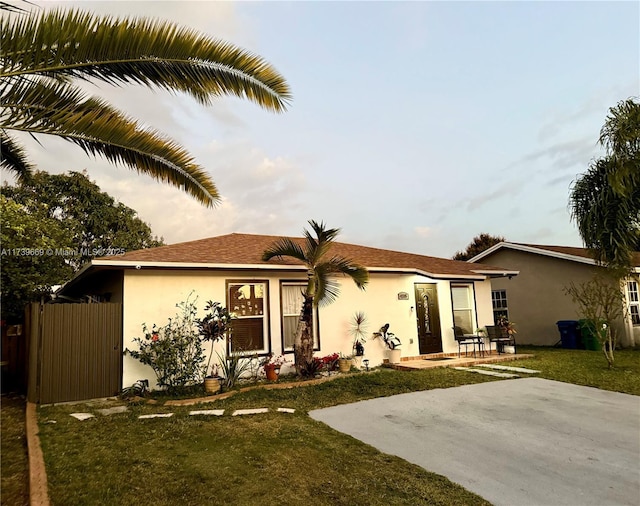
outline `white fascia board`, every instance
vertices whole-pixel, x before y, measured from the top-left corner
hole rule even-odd
[[[475,263],[476,261],[488,256],[502,247],[505,246],[509,245],[510,243],[505,242],[501,242],[499,243],[494,245],[468,260],[467,259],[467,263]]]
[[[474,263],[490,255],[499,249],[506,248],[560,259],[581,263],[592,265],[598,265],[596,261],[590,258],[557,252],[535,247],[505,242],[501,242],[484,251],[467,261],[470,263]]]
[[[177,262],[159,262],[139,261],[93,260],[91,265],[98,266],[104,266],[126,268],[163,268],[186,269],[195,269],[246,270],[292,270],[307,271],[306,267],[302,265],[287,265],[253,264],[223,264],[201,263]]]
[[[480,269],[474,270],[474,272],[485,275],[491,278],[504,277],[511,276],[515,276],[519,275],[520,271],[515,270],[509,271],[501,271],[489,270],[485,271]]]
[[[486,276],[479,273],[474,276],[473,274],[466,275],[452,274],[438,274],[413,268],[394,268],[372,267],[366,269],[370,272],[388,273],[409,274],[416,274],[435,279],[460,279],[485,280]]]
[[[90,264],[94,266],[102,266],[126,268],[163,268],[186,269],[208,269],[231,270],[254,270],[297,271],[306,272],[307,268],[302,265],[251,264],[226,264],[175,262],[124,261],[94,259]],[[395,268],[374,267],[368,268],[369,272],[400,273],[418,274],[428,277],[440,279],[473,279],[482,280],[486,279],[486,274],[503,275],[503,271],[483,271],[480,269],[476,271],[476,275],[440,274],[433,273],[413,268]],[[507,275],[516,271],[504,271]]]

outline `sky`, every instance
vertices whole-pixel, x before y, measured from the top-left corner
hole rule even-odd
[[[623,99],[640,95],[640,2],[508,2],[321,2],[186,2],[162,1],[36,2],[44,8],[77,6],[100,13],[168,19],[233,43],[264,57],[288,80],[294,97],[286,113],[273,114],[248,101],[225,96],[209,107],[200,106],[190,97],[132,86],[116,88],[99,82],[86,89],[183,144],[210,175],[223,197],[215,209],[204,207],[186,194],[122,166],[89,157],[75,145],[53,138],[24,139],[32,160],[40,169],[55,173],[84,170],[105,191],[134,210],[169,244],[236,232],[300,236],[310,218],[342,229],[338,241],[447,258],[462,250],[480,233],[504,236],[507,241],[551,245],[583,246],[567,205],[571,184],[603,151],[596,140],[610,108]]]

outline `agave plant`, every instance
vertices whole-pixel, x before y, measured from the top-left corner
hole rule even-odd
[[[57,9],[30,13],[7,2],[0,2],[2,17],[0,55],[0,165],[23,179],[33,168],[22,145],[17,140],[15,132],[55,135],[76,144],[88,154],[101,156],[113,163],[118,163],[182,189],[206,205],[214,205],[219,199],[218,191],[206,172],[182,146],[154,129],[144,126],[98,97],[90,96],[77,86],[76,81],[99,81],[117,86],[135,84],[189,94],[203,105],[210,105],[216,97],[229,94],[248,99],[269,110],[276,112],[284,111],[291,97],[288,85],[282,76],[261,57],[230,44],[169,22],[139,18],[117,18],[74,9]]]

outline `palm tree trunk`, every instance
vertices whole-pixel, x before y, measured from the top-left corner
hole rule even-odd
[[[313,297],[309,295],[305,295],[297,330],[294,347],[295,355],[295,364],[296,370],[299,374],[301,368],[311,361],[313,356],[313,303]]]

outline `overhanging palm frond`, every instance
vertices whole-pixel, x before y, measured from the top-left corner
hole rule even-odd
[[[17,177],[19,181],[25,180],[35,169],[28,160],[25,150],[14,138],[8,135],[4,129],[0,129],[0,167],[14,173]]]
[[[616,165],[609,157],[598,160],[590,166],[589,170],[576,181],[571,190],[570,200],[571,214],[577,225],[586,247],[593,250],[596,260],[609,266],[627,268],[630,264],[631,254],[638,241],[638,232],[640,228],[640,188],[636,186],[622,196],[611,183],[610,174],[616,170]]]
[[[0,97],[3,105],[0,115],[0,128],[40,134],[56,135],[76,144],[89,154],[102,156],[114,163],[122,163],[139,172],[145,173],[159,180],[181,188],[206,205],[212,205],[219,200],[218,190],[205,172],[181,146],[152,130],[141,126],[102,100],[87,96],[77,88],[67,83],[56,83],[43,79],[18,80],[10,84],[4,83],[0,88]]]
[[[314,220],[309,220],[308,222],[314,232],[315,236],[309,231],[305,229],[304,231],[304,235],[307,246],[306,250],[307,258],[312,265],[320,261],[320,260],[329,250],[332,243],[340,232],[340,228],[326,229],[323,221],[319,223]]]
[[[148,19],[116,18],[78,10],[49,10],[38,16],[25,16],[4,20],[2,24],[1,73],[3,77],[31,75],[64,76],[69,78],[98,79],[112,84],[134,83],[188,93],[204,104],[210,104],[215,97],[229,94],[248,99],[263,107],[277,112],[284,111],[291,98],[289,86],[281,75],[264,59],[248,51],[169,22]]]
[[[307,263],[307,259],[303,250],[298,244],[289,238],[283,237],[275,242],[263,253],[262,258],[263,261],[268,261],[274,258],[292,257],[304,263]]]
[[[333,278],[337,273],[351,278],[359,289],[364,289],[369,280],[369,274],[366,268],[344,257],[339,256],[336,256],[315,266],[316,290],[314,302],[319,305],[327,305],[333,302],[339,294],[339,283]]]

